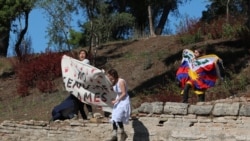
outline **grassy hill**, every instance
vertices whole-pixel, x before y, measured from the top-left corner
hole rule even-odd
[[[157,37],[127,41],[123,41],[111,43],[100,46],[97,50],[95,62],[96,67],[105,69],[114,68],[118,70],[120,77],[124,78],[127,82],[129,87],[129,92],[131,96],[132,105],[135,109],[143,102],[161,101],[165,102],[167,101],[180,102],[181,98],[179,94],[180,90],[175,81],[175,74],[181,60],[182,50],[186,48],[191,49],[200,48],[204,48],[207,54],[216,54],[223,59],[224,65],[226,69],[226,83],[221,82],[206,92],[206,101],[210,101],[218,99],[226,98],[232,95],[242,96],[246,96],[250,95],[250,90],[249,86],[250,82],[250,61],[250,48],[244,44],[239,40],[208,40],[194,44],[184,46],[180,44],[177,36],[161,36]],[[13,119],[14,120],[28,120],[32,119],[37,120],[48,120],[51,116],[51,111],[53,107],[61,102],[68,95],[62,83],[62,78],[58,78],[55,82],[58,88],[58,91],[51,93],[41,93],[36,89],[30,90],[32,94],[22,98],[17,96],[16,87],[18,85],[16,75],[11,73],[11,67],[5,63],[12,58],[1,58],[0,69],[0,74],[5,74],[0,77],[0,121]],[[191,103],[196,103],[196,96],[191,93]],[[95,106],[93,110],[98,110]]]

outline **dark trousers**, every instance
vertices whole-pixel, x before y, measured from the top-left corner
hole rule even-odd
[[[86,105],[86,107],[88,111],[88,112],[92,112],[92,106],[88,104],[84,103],[83,103],[79,101],[79,105],[78,103],[79,108],[78,108],[80,112],[83,119],[86,120],[87,118],[87,116],[84,110],[84,105]],[[78,112],[77,113],[78,115]]]
[[[183,101],[181,102],[186,103],[188,103],[189,94],[189,90],[191,87],[191,85],[189,84],[185,84],[183,95]]]
[[[182,102],[184,103],[188,103],[189,93],[189,89],[190,91],[191,85],[190,84],[186,84],[184,88],[183,97],[183,101]],[[198,97],[198,101],[200,102],[204,102],[205,100],[205,91],[203,94],[199,94]]]
[[[198,101],[201,102],[205,102],[205,93],[198,95]]]
[[[123,129],[124,128],[123,123],[124,122],[118,122],[116,123],[114,120],[113,123],[113,130],[118,130],[117,124],[118,124],[119,128]]]
[[[92,106],[88,104],[85,104],[87,108],[88,112],[92,112]]]

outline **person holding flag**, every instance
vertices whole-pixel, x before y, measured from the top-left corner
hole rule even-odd
[[[183,103],[188,103],[189,93],[190,88],[192,88],[193,89],[195,94],[198,95],[198,101],[200,102],[204,102],[205,100],[205,91],[209,88],[214,86],[217,78],[222,78],[222,67],[223,69],[222,61],[219,57],[213,54],[209,55],[205,55],[204,51],[201,49],[196,49],[194,52],[188,49],[184,49],[183,52],[182,57],[182,62],[176,73],[176,77],[182,89],[181,93],[183,96]]]

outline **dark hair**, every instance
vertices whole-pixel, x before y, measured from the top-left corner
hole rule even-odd
[[[200,55],[204,55],[205,53],[205,51],[201,48],[197,48],[199,49],[194,49],[200,53]]]
[[[117,80],[119,77],[118,72],[114,69],[110,69],[107,73],[112,76],[115,77],[113,78]]]
[[[88,56],[88,52],[86,50],[82,49],[78,52],[79,55],[82,51],[85,52],[87,58]]]

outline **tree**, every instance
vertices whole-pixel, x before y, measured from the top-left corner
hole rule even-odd
[[[185,3],[186,2],[190,0],[167,0],[169,1],[163,0],[146,0],[142,1],[142,0],[138,1],[132,0],[81,0],[81,6],[86,9],[88,18],[89,18],[90,22],[92,18],[97,18],[100,13],[99,9],[97,8],[100,3],[102,3],[106,4],[109,11],[109,13],[115,14],[120,13],[127,13],[132,15],[135,19],[135,23],[133,28],[135,33],[133,34],[138,33],[139,37],[144,35],[144,33],[150,32],[150,22],[148,12],[148,8],[150,5],[152,12],[151,16],[152,21],[152,25],[157,25],[153,27],[156,30],[154,32],[158,35],[162,34],[164,28],[170,12],[174,12],[177,11],[178,6]],[[117,35],[117,34],[122,35],[121,32],[125,33],[129,30],[132,30],[125,26],[121,26],[114,31],[112,36],[115,40]]]
[[[69,42],[69,34],[71,29],[72,29],[71,23],[72,19],[73,21],[72,14],[77,11],[76,1],[66,0],[40,0],[38,4],[40,7],[44,9],[46,16],[47,17],[49,22],[49,26],[47,28],[47,34],[49,38],[49,47],[53,46],[57,51],[71,50],[73,48],[72,47]]]
[[[229,17],[238,17],[239,15],[244,16],[246,15],[247,7],[244,5],[247,5],[244,0],[209,0],[211,4],[207,5],[207,10],[202,12],[202,20],[208,22],[208,23],[213,20],[217,19],[223,16],[226,16],[228,21],[229,19]],[[249,2],[248,0],[247,2]]]
[[[164,28],[166,21],[171,10],[172,10],[176,9],[177,5],[178,4],[174,2],[172,3],[164,3],[164,5],[161,17],[160,18],[159,22],[156,28],[156,32],[155,30],[156,35],[161,35],[162,31]]]
[[[48,11],[51,23],[52,23],[48,29],[48,34],[52,42],[58,44],[56,45],[62,48],[63,44],[69,43],[68,35],[70,27],[69,20],[70,15],[65,15],[73,11],[78,7],[73,4],[80,6],[82,11],[86,12],[84,19],[88,21],[78,24],[82,27],[83,35],[85,39],[85,43],[88,42],[91,44],[92,40],[92,35],[95,35],[101,42],[105,42],[111,40],[125,39],[138,32],[141,36],[150,31],[150,28],[155,30],[154,32],[158,35],[162,34],[164,28],[170,12],[176,11],[179,5],[190,0],[147,0],[143,1],[127,0],[87,0],[71,1],[71,2],[63,0],[56,1],[50,0],[46,0],[43,7]],[[149,16],[149,5],[152,11],[151,18],[147,17]],[[64,20],[67,16],[68,20]],[[71,10],[67,9],[70,8]]]
[[[131,14],[124,12],[119,13],[114,10],[114,8],[111,8],[109,3],[105,3],[102,1],[96,1],[94,6],[89,4],[90,3],[82,4],[80,5],[82,6],[86,6],[88,12],[87,13],[88,17],[87,22],[82,24],[82,29],[84,33],[84,34],[88,35],[88,38],[85,38],[90,41],[92,35],[94,34],[99,38],[100,42],[105,42],[111,40],[113,40],[122,39],[133,26],[134,24],[134,18]]]
[[[35,0],[0,0],[0,56],[5,57],[7,56],[7,54],[9,43],[10,32],[12,29],[13,24],[16,19],[23,16],[24,18],[25,16],[25,27],[18,38],[16,45],[15,43],[15,48],[17,55],[20,55],[19,49],[18,49],[21,42],[27,30],[28,26],[28,16],[31,10],[34,6]],[[14,34],[15,33],[17,32],[13,30]],[[21,57],[19,56],[18,56],[19,58]]]
[[[28,9],[24,10],[25,23],[25,26],[22,30],[21,28],[20,34],[17,35],[19,35],[16,43],[15,44],[15,50],[16,54],[20,61],[22,61],[23,58],[21,57],[23,56],[22,51],[20,48],[21,48],[21,44],[23,40],[28,28],[28,24],[29,14],[31,10],[32,9]]]
[[[226,17],[228,23],[229,19],[229,6],[230,0],[227,0],[226,8],[226,12],[227,18]]]
[[[246,6],[247,4],[247,13],[248,17],[247,20],[246,25],[250,31],[250,1],[248,0]]]
[[[70,32],[69,37],[69,44],[72,45],[73,49],[75,48],[82,47],[87,45],[85,41],[85,37],[86,38],[82,32],[80,32],[76,31],[72,29],[68,32]]]
[[[151,11],[151,7],[149,4],[148,9],[148,15],[149,19],[150,31],[150,35],[151,37],[155,37],[156,36],[154,30],[152,21],[152,17],[151,14],[152,16]]]
[[[167,20],[170,12],[175,12],[178,10],[178,6],[188,1],[189,0],[153,0],[139,1],[129,0],[128,4],[130,8],[126,8],[129,9],[130,9],[131,14],[135,17],[136,21],[136,26],[137,30],[143,34],[144,31],[148,29],[149,29],[149,22],[150,22],[147,17],[148,16],[146,12],[147,10],[148,12],[147,8],[150,4],[152,11],[152,22],[157,26],[153,27],[155,28],[155,34],[157,35],[161,35],[165,26]]]

